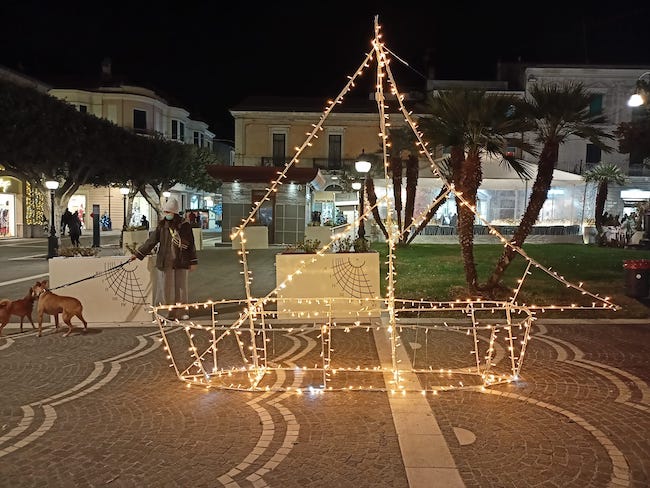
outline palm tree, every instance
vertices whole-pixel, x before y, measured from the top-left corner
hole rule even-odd
[[[601,162],[591,169],[586,171],[583,176],[586,183],[593,182],[597,183],[597,189],[595,205],[595,223],[599,238],[598,241],[600,245],[606,244],[603,227],[605,223],[604,210],[606,199],[607,199],[609,183],[614,183],[619,185],[623,185],[626,179],[624,174],[620,167],[614,164]]]
[[[542,146],[538,162],[537,174],[526,209],[520,223],[508,245],[504,249],[491,275],[482,289],[493,290],[497,287],[506,269],[516,254],[516,247],[520,247],[531,231],[547,198],[547,193],[551,186],[556,161],[557,163],[559,146],[575,136],[586,140],[607,152],[612,150],[603,141],[613,137],[593,125],[603,123],[606,119],[601,115],[590,115],[589,109],[592,97],[579,82],[562,84],[534,85],[530,90],[528,99],[517,105],[519,112],[534,128],[536,142]]]
[[[520,176],[526,172],[519,161],[512,157],[505,157],[507,148],[518,143],[507,137],[520,132],[526,128],[513,110],[518,100],[513,95],[491,94],[479,90],[453,89],[448,91],[433,93],[428,100],[426,114],[420,121],[420,127],[427,140],[431,143],[451,148],[450,165],[453,184],[455,188],[458,220],[458,233],[466,280],[470,293],[477,292],[477,275],[473,252],[473,232],[478,189],[482,181],[482,172],[481,165],[483,157],[499,157],[506,161]]]
[[[415,136],[411,130],[400,128],[390,130],[390,144],[391,152],[388,161],[388,174],[392,180],[394,204],[394,209],[397,219],[397,226],[400,232],[399,239],[399,244],[408,244],[409,235],[405,230],[412,224],[414,213],[416,192],[419,173],[419,159],[414,155],[417,149]],[[379,211],[376,205],[377,199],[373,183],[367,177],[366,186],[366,191],[370,205],[373,206],[373,216],[384,236],[388,239],[388,233],[379,215]],[[406,179],[406,202],[402,202],[402,180],[405,172]],[[402,219],[402,210],[404,213]]]

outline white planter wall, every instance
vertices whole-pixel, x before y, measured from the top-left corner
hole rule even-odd
[[[279,319],[302,318],[326,318],[330,312],[333,317],[350,319],[379,316],[380,300],[367,300],[371,298],[380,298],[379,261],[379,253],[336,253],[320,255],[314,254],[276,254],[276,286],[284,282],[286,287],[279,289],[277,309]],[[291,281],[285,281],[288,275],[292,275]],[[301,274],[295,273],[301,268]]]
[[[127,231],[123,232],[123,248],[126,252],[126,246],[127,244],[133,247],[138,247],[142,245],[147,239],[149,235],[149,230],[135,230],[133,231]]]
[[[119,268],[106,272],[108,270],[126,261],[128,256],[112,256],[110,257],[58,257],[49,260],[49,287],[55,294],[75,297],[82,302],[84,318],[90,323],[97,322],[151,322],[152,316],[149,310],[152,303],[155,276],[153,272],[154,258],[147,256],[141,261],[135,260]],[[77,319],[73,317],[72,322],[75,327],[83,324]],[[67,284],[63,288],[53,289]]]
[[[244,230],[246,249],[264,249],[268,248],[268,228],[265,226],[247,226]],[[232,242],[231,247],[234,249],[240,249],[240,238],[238,235]],[[237,228],[232,228],[231,233],[235,232]]]

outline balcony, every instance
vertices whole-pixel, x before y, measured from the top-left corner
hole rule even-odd
[[[301,158],[300,161],[301,161],[300,165],[304,167],[311,167],[323,170],[340,170],[353,171],[354,167],[355,159],[340,159],[318,158]],[[283,167],[286,162],[290,161],[290,158],[284,159],[279,159],[271,157],[261,157],[261,166]]]
[[[642,164],[630,164],[628,172],[628,176],[646,177],[650,176],[650,167],[646,166]]]

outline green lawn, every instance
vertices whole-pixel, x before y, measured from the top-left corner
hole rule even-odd
[[[573,316],[601,318],[649,318],[650,308],[640,301],[625,295],[625,273],[623,261],[633,259],[650,259],[650,252],[643,250],[610,248],[576,244],[525,244],[523,249],[534,260],[575,284],[583,283],[583,288],[594,294],[611,297],[612,301],[622,308],[616,312],[607,310],[566,312],[560,316],[558,312],[546,312],[540,317],[553,318]],[[467,298],[467,291],[459,245],[451,244],[417,244],[396,250],[396,297],[400,298],[444,301]],[[544,305],[590,304],[592,300],[567,287],[539,269],[533,269],[532,274],[527,277],[517,301],[521,303]],[[481,244],[474,247],[474,254],[480,283],[486,280],[502,250],[502,246]],[[509,288],[514,289],[526,266],[526,260],[518,255],[508,269],[503,281]],[[386,275],[386,245],[375,243],[372,247],[381,253],[382,278]]]

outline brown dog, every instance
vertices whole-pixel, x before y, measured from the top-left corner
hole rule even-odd
[[[2,331],[2,330],[9,320],[11,315],[11,300],[7,299],[0,299],[0,336]]]
[[[69,335],[73,328],[71,322],[71,318],[76,316],[83,322],[85,331],[87,328],[87,323],[82,314],[83,307],[80,301],[74,297],[57,295],[47,288],[48,281],[46,280],[41,282],[37,282],[32,288],[32,293],[38,300],[37,312],[39,325],[38,328],[38,336],[41,337],[42,322],[44,313],[54,316],[56,329],[59,327],[59,319],[58,314],[62,312],[62,320],[68,325],[68,330],[64,335],[64,337]]]
[[[21,334],[23,331],[23,321],[26,316],[34,329],[35,327],[32,317],[33,306],[35,299],[32,293],[32,289],[30,288],[27,294],[24,298],[12,301],[6,299],[0,300],[0,336],[3,329],[8,322],[11,315],[15,315],[20,317],[20,322]]]

